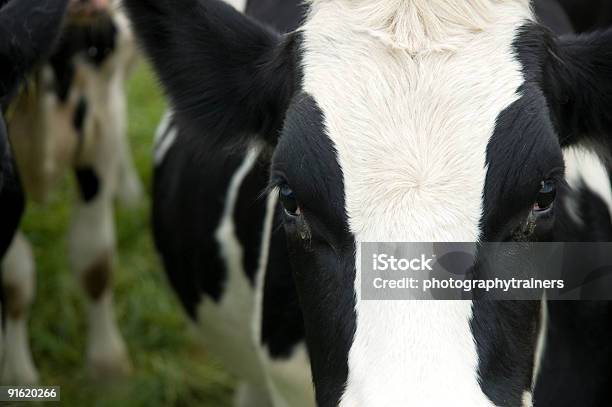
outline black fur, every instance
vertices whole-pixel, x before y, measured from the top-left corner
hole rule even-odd
[[[220,257],[220,250],[214,234],[222,217],[225,204],[225,198],[232,175],[244,158],[243,153],[223,154],[215,151],[204,137],[194,137],[188,134],[186,130],[181,129],[179,135],[181,143],[174,146],[168,153],[163,163],[156,168],[153,192],[153,211],[152,215],[156,247],[161,254],[168,277],[186,310],[192,318],[196,318],[196,307],[204,295],[217,302],[221,299],[226,275],[224,262]],[[263,213],[252,213],[253,219],[263,222]]]
[[[84,126],[86,117],[88,110],[88,104],[85,98],[82,97],[79,101],[74,114],[73,119],[73,125],[75,129],[76,129],[78,133],[82,133]]]
[[[612,133],[612,112],[609,108],[612,104],[612,30],[577,36],[566,36],[556,40],[552,46],[548,69],[544,78],[544,90],[549,92],[549,99],[555,113],[562,145],[590,142],[602,145],[608,155],[612,148],[612,144],[608,135]]]
[[[282,123],[283,114],[294,90],[295,60],[286,56],[295,48],[294,36],[282,37],[272,30],[241,14],[232,7],[219,0],[201,1],[193,0],[185,1],[178,8],[173,0],[127,0],[125,4],[135,29],[156,69],[171,100],[178,121],[184,126],[189,126],[198,131],[206,130],[207,137],[227,143],[229,138],[237,138],[260,133],[273,141]]]
[[[586,32],[611,26],[612,24],[612,3],[608,0],[558,0],[565,10],[573,24],[573,28],[578,32]]]
[[[36,63],[46,56],[53,44],[66,9],[68,0],[50,0],[38,5],[34,5],[29,2],[10,0],[0,10],[0,105],[6,106],[9,97],[13,95],[17,86],[25,77],[26,73],[30,71]]]
[[[86,202],[91,202],[98,194],[100,187],[100,181],[98,176],[93,168],[89,167],[77,167],[75,170],[75,174],[80,194],[82,200]]]
[[[610,328],[612,324],[612,309],[608,302],[583,301],[579,302],[548,302],[548,316],[549,320],[545,353],[534,397],[535,406],[574,407],[572,406],[591,407],[609,406],[612,402],[612,352]]]
[[[261,334],[261,342],[266,347],[273,358],[284,358],[290,356],[294,346],[304,341],[304,322],[292,273],[286,239],[282,224],[282,210],[277,208],[270,244],[270,251],[264,285]]]
[[[551,29],[557,34],[573,33],[574,31],[572,24],[568,15],[564,11],[558,0],[535,0],[533,3],[535,12],[540,22]]]
[[[245,13],[250,16],[261,22],[269,25],[274,28],[279,32],[289,32],[298,28],[304,20],[307,10],[306,3],[301,0],[248,0]]]

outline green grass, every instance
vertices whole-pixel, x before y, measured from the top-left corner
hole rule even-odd
[[[84,297],[67,263],[67,233],[71,204],[76,194],[72,177],[68,177],[46,205],[29,205],[23,224],[23,229],[34,247],[37,266],[37,295],[30,317],[30,340],[35,362],[40,371],[42,385],[61,385],[62,406],[228,406],[231,400],[232,380],[219,366],[209,359],[205,351],[199,344],[195,335],[190,334],[188,322],[168,284],[153,247],[149,223],[150,204],[148,200],[136,209],[119,209],[117,214],[118,252],[114,277],[115,309],[121,331],[126,341],[134,369],[132,375],[113,384],[97,385],[86,374],[84,359],[87,326]],[[163,98],[148,66],[141,64],[129,84],[129,136],[136,165],[150,196],[151,174],[151,154],[154,130],[165,108]]]

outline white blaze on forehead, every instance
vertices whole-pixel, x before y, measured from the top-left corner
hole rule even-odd
[[[362,32],[369,32],[384,41],[405,49],[412,53],[419,53],[424,49],[451,50],[465,45],[465,34],[480,32],[496,23],[500,15],[499,8],[503,2],[510,3],[525,10],[529,8],[530,0],[472,0],[468,1],[428,0],[387,0],[383,2],[368,0],[310,0],[311,6],[316,10],[320,7],[325,7],[331,3],[344,16],[348,16]],[[511,10],[512,5],[506,9]]]
[[[524,79],[512,47],[519,27],[533,17],[527,1],[431,1],[429,9],[421,0],[404,1],[314,0],[310,17],[304,28],[303,89],[314,98],[324,114],[326,131],[337,151],[338,162],[343,172],[347,215],[357,246],[355,291],[360,299],[360,272],[359,243],[365,241],[476,241],[480,233],[479,224],[482,214],[482,198],[486,175],[486,150],[499,114],[519,97],[517,92]],[[488,406],[492,403],[481,393],[477,379],[477,354],[469,323],[472,315],[470,302],[407,302],[357,301],[357,331],[349,354],[349,378],[341,406],[449,405],[462,406]],[[381,26],[383,11],[375,12],[375,6],[393,8],[387,16],[398,15],[415,6],[421,14],[418,21],[426,22],[416,31],[422,40],[421,49],[410,33],[410,25],[394,24],[398,19],[387,19],[394,26],[386,30]],[[463,12],[453,23],[451,14],[441,14],[454,8]],[[446,37],[453,47],[439,46]],[[474,4],[472,15],[464,4]],[[440,22],[426,26],[427,21]]]
[[[474,241],[478,236],[478,225],[481,215],[481,200],[486,172],[486,149],[499,113],[518,98],[517,90],[523,82],[521,67],[514,55],[512,46],[517,27],[529,16],[529,9],[522,10],[513,2],[504,3],[499,18],[486,32],[466,32],[463,47],[455,52],[426,52],[416,55],[394,48],[363,31],[364,25],[354,27],[343,9],[329,2],[318,3],[304,29],[304,88],[316,101],[324,114],[327,131],[338,152],[338,158],[345,177],[346,203],[352,232],[367,239],[427,241],[440,240]]]

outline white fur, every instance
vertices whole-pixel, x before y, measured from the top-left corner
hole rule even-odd
[[[540,316],[540,325],[537,340],[535,353],[534,358],[534,368],[533,372],[532,383],[535,385],[540,372],[542,362],[546,344],[547,339],[548,317],[548,307],[546,297],[546,293],[544,293],[544,296],[541,301]]]
[[[20,304],[12,304],[23,309],[23,313],[16,318],[8,314],[5,322],[4,347],[0,348],[3,352],[1,356],[2,366],[0,378],[0,383],[8,385],[21,384],[35,384],[38,380],[38,373],[34,365],[30,350],[27,325],[28,309],[34,299],[35,291],[35,268],[32,250],[28,242],[22,234],[18,233],[14,238],[2,262],[2,283],[6,290],[8,286]],[[7,301],[4,308],[8,311],[13,307]],[[11,297],[4,300],[10,301]]]
[[[604,163],[600,157],[593,151],[584,147],[573,147],[564,149],[564,157],[566,169],[566,179],[569,185],[573,190],[583,186],[587,188],[603,200],[607,207],[612,218],[612,190],[610,187],[610,179]],[[568,202],[570,213],[576,220],[581,221],[580,215],[571,196]]]
[[[222,0],[224,1],[232,6],[239,11],[244,12],[246,8],[247,2],[247,0]]]
[[[107,377],[111,378],[118,374],[128,374],[131,370],[131,365],[127,353],[127,349],[115,321],[112,299],[112,294],[109,290],[97,302],[92,302],[89,308],[89,330],[88,337],[87,358],[92,374],[98,377]]]
[[[5,326],[6,330],[4,340],[6,345],[4,355],[1,382],[6,385],[24,384],[36,384],[38,381],[38,373],[34,365],[29,345],[28,331],[26,319],[12,319],[8,318]]]
[[[178,131],[175,125],[173,125],[172,118],[172,111],[167,111],[164,115],[156,131],[154,142],[154,162],[155,166],[159,166],[164,160],[166,155],[176,140]]]
[[[350,229],[356,237],[356,295],[360,299],[360,243],[367,241],[477,241],[480,234],[479,224],[482,213],[482,197],[486,174],[486,149],[499,113],[518,98],[517,90],[524,80],[512,46],[518,27],[533,18],[528,2],[522,1],[373,1],[315,0],[310,17],[304,28],[304,88],[315,99],[324,113],[326,130],[335,147],[344,178],[346,205]],[[423,406],[493,406],[478,385],[476,349],[469,324],[472,314],[472,302],[357,301],[357,329],[349,357],[349,376],[341,407],[414,405]]]
[[[468,1],[454,0],[389,0],[384,2],[368,0],[308,0],[315,12],[320,8],[334,7],[352,24],[355,31],[368,34],[395,48],[401,49],[413,55],[427,52],[450,51],[456,50],[466,45],[465,39],[472,34],[479,33],[490,29],[499,22],[501,0],[474,0]],[[508,2],[523,9],[529,8],[530,0],[512,0]],[[505,10],[512,11],[512,5]]]
[[[224,363],[231,372],[246,382],[252,387],[249,391],[254,391],[262,397],[267,393],[267,382],[253,337],[252,320],[255,307],[255,299],[253,289],[246,276],[243,266],[243,249],[236,235],[233,213],[242,183],[255,164],[261,151],[259,147],[253,146],[249,150],[243,162],[233,175],[228,188],[223,216],[215,233],[216,239],[220,247],[220,252],[228,271],[225,282],[223,296],[218,304],[204,297],[198,307],[197,317],[203,340],[212,354]]]
[[[109,124],[118,135],[118,148],[120,157],[118,183],[116,189],[117,196],[123,204],[134,207],[143,202],[144,188],[135,167],[128,138],[127,116],[128,112],[127,105],[127,95],[125,85],[137,64],[138,56],[135,37],[128,19],[123,12],[116,10],[114,14],[114,19],[119,31],[117,51],[113,61],[115,76],[113,83],[110,106],[112,110],[112,119]]]
[[[238,384],[234,396],[233,407],[268,407],[271,406],[267,388],[263,388],[253,385],[247,381],[243,381]]]
[[[165,137],[168,129],[171,123],[172,117],[172,112],[169,110],[167,110],[162,117],[162,119],[158,125],[155,132],[154,139],[154,150],[156,150]]]

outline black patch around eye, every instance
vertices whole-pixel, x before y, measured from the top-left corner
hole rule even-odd
[[[284,223],[296,287],[301,295],[301,308],[309,310],[303,316],[318,405],[325,406],[338,405],[345,388],[348,375],[348,357],[356,328],[355,302],[356,298],[354,289],[355,273],[354,255],[355,245],[354,236],[350,233],[345,206],[343,175],[334,145],[327,133],[324,115],[314,99],[306,93],[300,93],[294,97],[286,116],[283,130],[273,157],[272,174],[273,185],[279,185],[278,180],[287,180],[298,197],[304,213],[292,221]],[[335,340],[330,342],[328,332],[335,332]]]
[[[522,224],[529,213],[535,213],[534,209],[542,185],[541,180],[554,180],[558,186],[563,177],[564,162],[558,138],[553,128],[545,98],[539,89],[528,83],[520,88],[521,97],[501,112],[498,117],[494,133],[487,147],[487,158],[488,168],[484,199],[484,214],[482,220],[483,233],[481,237],[483,241],[504,241],[512,237],[516,228]],[[544,206],[551,196],[544,194],[539,202]]]

